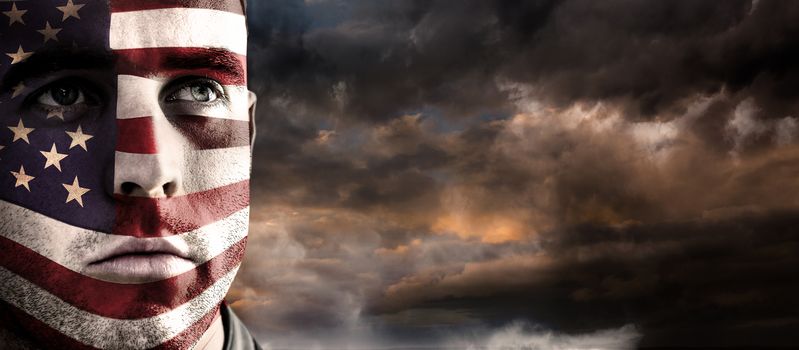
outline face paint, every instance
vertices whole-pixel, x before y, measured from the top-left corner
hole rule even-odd
[[[0,3],[0,131],[0,280],[0,318],[4,327],[47,348],[190,348],[211,324],[240,264],[246,240],[249,209],[250,137],[249,103],[246,82],[246,26],[240,1],[163,0],[133,1],[38,0]]]

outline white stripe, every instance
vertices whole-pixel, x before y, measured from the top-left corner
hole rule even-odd
[[[185,8],[170,8],[116,13],[111,13],[110,36],[110,45],[113,50],[126,49],[172,47],[222,48],[246,56],[247,46],[247,33],[244,15],[222,11],[207,9]]]
[[[50,260],[79,273],[90,263],[104,257],[104,253],[113,250],[117,247],[127,245],[136,240],[165,241],[188,253],[188,257],[196,264],[174,271],[173,276],[186,272],[214,258],[246,237],[249,218],[249,207],[235,213],[228,217],[191,232],[167,237],[140,238],[109,234],[78,228],[25,208],[0,200],[0,219],[3,223],[0,235],[32,250]]]
[[[165,116],[160,95],[168,81],[154,77],[147,78],[131,75],[119,75],[117,91],[117,119],[127,119],[143,117],[158,117]],[[230,99],[227,105],[223,104],[192,114],[205,117],[229,119],[244,121],[249,121],[249,93],[246,86],[230,85],[222,86]]]
[[[213,310],[223,298],[231,284],[238,269],[237,267],[220,279],[196,298],[166,313],[148,318],[132,320],[121,320],[99,316],[79,309],[44,290],[4,268],[0,267],[0,294],[4,300],[65,335],[87,345],[99,348],[130,349],[150,348],[161,344],[175,337]]]
[[[131,182],[143,185],[155,181],[161,183],[177,180],[178,184],[177,192],[172,195],[178,196],[205,191],[240,182],[250,178],[251,157],[251,150],[249,146],[202,150],[173,150],[156,154],[135,154],[116,151],[115,158],[114,189],[120,195],[121,184],[125,182]],[[159,175],[164,179],[156,179]]]

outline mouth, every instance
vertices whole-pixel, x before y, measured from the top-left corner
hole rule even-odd
[[[195,267],[194,263],[189,259],[185,249],[181,249],[171,242],[161,239],[138,239],[134,238],[101,253],[85,267],[82,273],[91,277],[104,281],[120,283],[144,283],[157,281],[170,278]]]

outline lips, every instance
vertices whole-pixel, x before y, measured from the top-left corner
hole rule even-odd
[[[142,283],[158,281],[172,277],[195,267],[195,263],[188,257],[187,247],[180,247],[176,244],[162,238],[143,239],[137,238],[132,238],[98,254],[96,258],[92,258],[82,273],[91,277],[109,282],[124,283]]]

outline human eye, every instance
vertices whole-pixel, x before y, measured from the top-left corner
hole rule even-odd
[[[45,106],[58,107],[65,107],[72,106],[76,104],[85,103],[86,97],[82,89],[74,85],[58,85],[49,89],[43,93],[37,98],[37,102]]]
[[[212,104],[220,102],[226,99],[224,89],[221,84],[213,80],[205,78],[193,78],[188,80],[184,80],[175,84],[169,91],[165,99],[166,102],[182,102],[208,104]]]
[[[39,89],[31,95],[28,100],[28,106],[47,113],[47,119],[56,118],[66,121],[71,121],[81,117],[92,108],[100,105],[102,100],[99,96],[98,89],[94,88],[90,83],[76,78],[64,78],[48,84]]]

